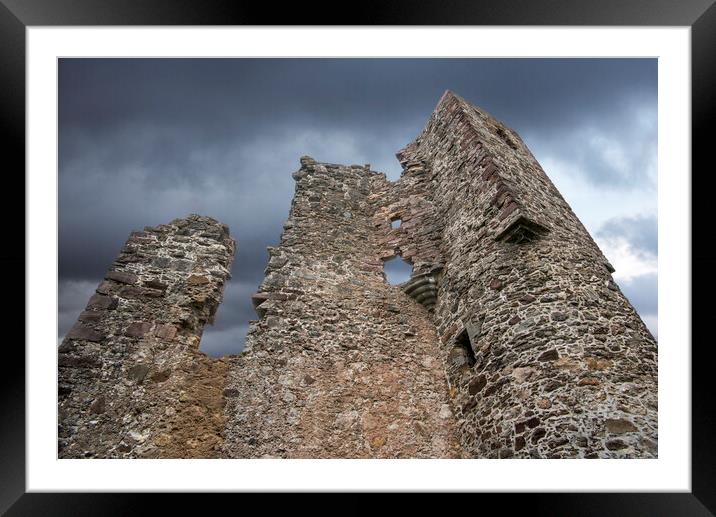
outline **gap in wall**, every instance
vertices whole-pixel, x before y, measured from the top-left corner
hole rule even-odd
[[[206,324],[199,345],[199,350],[211,357],[220,357],[233,354],[237,354],[243,351],[247,332],[249,315],[255,315],[250,295],[246,295],[246,288],[239,280],[226,282],[224,289],[223,302],[218,306],[214,319],[214,324]]]
[[[399,285],[409,280],[412,273],[413,266],[407,261],[396,255],[396,256],[384,261],[383,265],[384,267],[384,272],[387,282],[391,285]]]

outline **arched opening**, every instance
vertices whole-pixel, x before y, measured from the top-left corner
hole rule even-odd
[[[394,256],[389,259],[384,261],[384,274],[387,281],[390,285],[399,285],[409,280],[411,276],[413,267],[411,263],[398,256]]]

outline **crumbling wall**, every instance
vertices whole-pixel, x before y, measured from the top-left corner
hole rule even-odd
[[[435,318],[459,424],[463,452],[472,457],[656,457],[657,434],[657,347],[654,339],[611,277],[612,267],[518,136],[486,113],[446,91],[422,134],[398,155],[402,162],[422,162],[431,172],[431,188],[425,191],[443,228],[441,252],[446,265],[440,274]]]
[[[381,259],[390,230],[390,220],[376,220],[376,213],[384,208],[382,194],[391,186],[384,176],[365,167],[325,164],[303,157],[300,170],[295,173],[296,191],[279,247],[269,249],[270,258],[264,280],[253,300],[260,318],[250,324],[245,353],[231,362],[228,379],[225,454],[229,457],[349,458],[372,457],[455,457],[459,455],[453,417],[448,402],[448,392],[431,316],[425,308],[403,293],[399,287],[389,285],[384,278]]]
[[[194,215],[158,227],[132,233],[85,309],[58,349],[59,442],[58,449],[60,458],[195,457],[218,457],[221,447],[224,422],[223,399],[226,359],[210,359],[197,349],[204,325],[211,322],[222,297],[235,249],[227,227],[210,218]]]
[[[657,456],[657,347],[654,339],[612,278],[613,268],[517,134],[486,113],[447,91],[420,135],[397,155],[404,169],[399,181],[391,182],[367,166],[327,164],[303,156],[297,173],[295,194],[279,246],[270,248],[264,281],[252,299],[259,319],[250,322],[244,353],[213,361],[197,351],[203,325],[211,320],[222,295],[235,247],[226,227],[209,218],[194,216],[133,234],[59,350],[60,457],[396,458],[409,457],[543,458],[652,457]],[[398,287],[387,284],[382,262],[397,255],[413,264],[411,279]],[[393,229],[390,221],[400,218],[403,224]]]
[[[436,216],[436,211],[429,192],[431,185],[429,179],[429,172],[422,161],[403,162],[404,171],[399,181],[383,183],[373,195],[376,205],[374,220],[375,228],[379,233],[380,257],[385,260],[397,255],[413,264],[413,276],[434,272],[442,267],[443,260],[441,247],[443,224]],[[403,221],[398,228],[391,228],[391,221],[396,218]]]

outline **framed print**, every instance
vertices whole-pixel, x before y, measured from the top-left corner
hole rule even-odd
[[[692,335],[711,304],[692,297],[711,288],[707,188],[691,186],[707,148],[705,132],[711,118],[715,8],[707,2],[648,4],[640,2],[584,10],[577,1],[517,10],[476,5],[356,12],[356,25],[283,26],[280,14],[268,26],[228,5],[165,7],[5,1],[2,10],[3,125],[10,151],[25,171],[25,243],[3,252],[7,271],[24,268],[26,297],[24,375],[19,367],[6,375],[2,507],[10,514],[61,512],[62,503],[122,513],[135,495],[80,495],[66,492],[436,491],[533,493],[520,500],[539,513],[613,513],[709,515],[715,507],[707,351]],[[6,207],[9,222],[21,211]]]

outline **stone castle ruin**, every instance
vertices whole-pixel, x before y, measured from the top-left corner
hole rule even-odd
[[[132,234],[58,350],[59,458],[652,458],[657,456],[657,343],[612,278],[615,271],[517,134],[483,111],[448,91],[443,95],[421,134],[397,154],[404,171],[396,183],[366,166],[321,163],[304,156],[295,177],[295,194],[279,245],[271,249],[261,288],[252,298],[258,318],[250,323],[244,352],[213,359],[198,351],[203,327],[211,321],[220,302],[236,247],[227,227],[210,218],[195,215]],[[386,281],[383,262],[397,257],[412,265],[411,279],[395,287]]]

